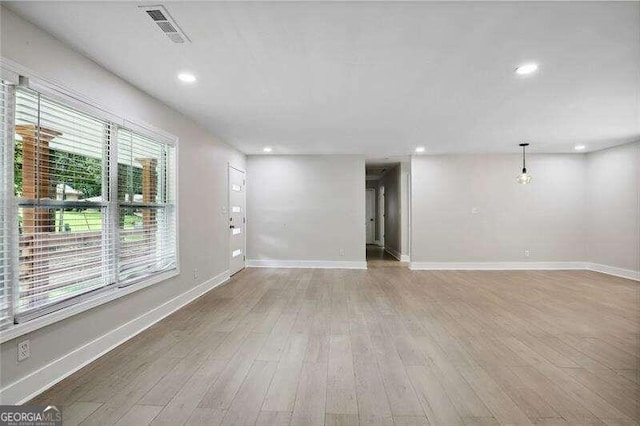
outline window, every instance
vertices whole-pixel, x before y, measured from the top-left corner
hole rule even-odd
[[[106,286],[112,282],[110,258],[103,253],[109,243],[106,206],[105,181],[106,149],[109,145],[111,125],[48,99],[32,91],[20,88],[16,90],[14,164],[14,186],[18,204],[17,226],[18,230],[19,274],[15,311],[19,318],[47,307]]]
[[[113,290],[176,268],[175,147],[166,141],[133,131],[111,121],[96,117],[29,89],[18,87],[14,90],[3,84],[2,123],[3,136],[0,154],[3,168],[0,178],[3,206],[0,218],[0,273],[3,279],[0,289],[0,312],[4,323],[22,322],[75,303],[104,291]],[[17,240],[12,245],[11,234]]]
[[[175,227],[173,175],[174,148],[124,129],[118,129],[118,184],[117,188],[119,231],[119,279],[124,282],[175,266]]]
[[[0,80],[0,162],[1,166],[0,171],[0,328],[4,328],[13,322],[12,313],[12,282],[10,265],[12,261],[11,256],[11,233],[9,223],[11,219],[9,202],[13,193],[13,175],[11,166],[13,159],[10,141],[13,137],[10,123],[13,123],[13,99],[11,87]]]

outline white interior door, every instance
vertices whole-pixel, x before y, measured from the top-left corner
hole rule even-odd
[[[245,172],[229,166],[229,236],[230,242],[229,246],[230,250],[230,274],[232,275],[245,268],[245,247],[246,243],[245,232],[245,225],[246,221],[245,208],[246,199],[245,194]]]
[[[376,214],[375,209],[375,189],[366,189],[366,243],[369,244],[373,244],[375,240],[375,218]]]

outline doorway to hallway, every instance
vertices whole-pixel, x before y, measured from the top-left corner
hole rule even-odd
[[[409,215],[408,202],[409,193],[408,189],[409,167],[409,158],[399,157],[394,159],[368,160],[365,164],[365,206],[366,256],[368,266],[379,266],[396,264],[400,266],[400,261],[408,262],[409,258],[408,247],[408,219]]]

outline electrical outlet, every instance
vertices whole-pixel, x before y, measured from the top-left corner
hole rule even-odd
[[[529,257],[530,256],[530,252],[527,248],[525,251],[524,249],[524,255],[525,257]]]
[[[30,356],[30,343],[29,339],[24,341],[18,343],[18,362],[23,361],[29,358]]]
[[[196,267],[193,271],[193,278],[196,279],[197,279],[199,275],[198,274],[198,270]]]
[[[346,255],[345,254],[345,253],[344,249],[340,249],[339,251],[339,255],[342,256]]]

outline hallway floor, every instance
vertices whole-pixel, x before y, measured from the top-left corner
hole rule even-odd
[[[408,267],[408,264],[405,262],[401,262],[384,250],[384,248],[380,246],[371,244],[366,244],[366,256],[367,264],[368,268],[375,267]]]

